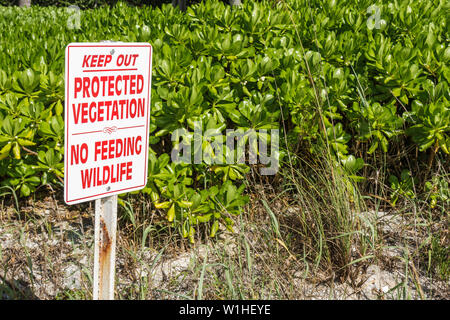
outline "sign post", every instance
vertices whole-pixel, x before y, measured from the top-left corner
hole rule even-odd
[[[93,300],[114,300],[115,255],[117,220],[117,195],[108,197],[95,200],[95,231],[94,235],[95,239],[94,258],[93,296]]]
[[[94,299],[114,299],[114,280],[117,219],[117,194],[143,189],[147,182],[148,158],[148,143],[150,115],[152,48],[149,43],[71,43],[66,47],[65,106],[65,163],[64,196],[65,201],[68,205],[95,200],[95,237],[93,295]]]

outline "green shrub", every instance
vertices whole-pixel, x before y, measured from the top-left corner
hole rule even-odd
[[[67,0],[63,1],[51,0],[32,0],[31,3],[34,6],[52,6],[67,7],[71,5],[75,5],[82,9],[95,8],[102,6],[109,5],[115,5],[119,0],[80,0]],[[139,6],[146,5],[151,5],[155,6],[171,2],[170,0],[127,0],[126,2],[131,5]],[[7,6],[12,6],[18,4],[18,0],[0,0],[0,5]]]
[[[207,161],[192,165],[171,163],[168,156],[177,142],[171,142],[170,134],[179,127],[193,130],[196,120],[219,132],[228,129],[281,129],[289,138],[289,147],[299,145],[313,153],[327,140],[335,159],[355,181],[363,180],[357,174],[378,155],[390,155],[394,146],[418,148],[419,168],[430,168],[435,156],[447,156],[450,147],[449,66],[450,52],[447,21],[448,2],[402,0],[394,3],[383,1],[378,3],[382,20],[372,26],[371,13],[365,10],[373,3],[366,1],[314,1],[293,0],[279,3],[246,1],[242,7],[232,7],[216,1],[208,1],[190,6],[185,14],[168,4],[157,8],[128,6],[121,3],[80,12],[80,28],[68,28],[67,21],[72,12],[62,8],[32,8],[25,11],[15,7],[0,7],[0,153],[0,174],[3,184],[20,191],[20,195],[27,196],[42,185],[60,185],[64,172],[62,164],[64,123],[62,116],[64,101],[64,47],[71,42],[110,40],[150,42],[154,47],[151,129],[151,153],[148,185],[142,192],[149,195],[157,208],[166,212],[168,220],[176,223],[183,235],[192,239],[196,224],[208,222],[213,237],[220,222],[231,229],[230,215],[238,214],[247,199],[243,195],[242,180],[250,168],[246,165],[227,164],[217,165]],[[392,178],[393,198],[406,192],[402,186],[404,179]],[[389,174],[398,177],[403,168],[391,168]],[[204,152],[211,149],[210,143],[203,143]],[[282,148],[286,149],[285,140],[281,139]]]

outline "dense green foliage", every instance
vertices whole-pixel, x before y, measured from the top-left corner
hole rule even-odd
[[[76,5],[83,9],[92,8],[96,8],[101,6],[110,5],[114,5],[120,0],[67,0],[63,1],[53,0],[32,0],[31,3],[34,6],[55,6],[66,7],[72,5]],[[170,0],[127,0],[126,2],[131,5],[141,6],[144,5],[151,5],[155,6],[171,2]],[[12,6],[18,4],[18,0],[0,0],[0,5],[7,6]]]
[[[396,154],[398,149],[418,151],[415,159],[423,171],[431,166],[436,155],[447,155],[450,149],[449,68],[450,52],[447,1],[409,0],[376,3],[380,11],[379,17],[369,8],[373,1],[311,1],[297,0],[282,2],[246,2],[238,8],[211,1],[191,6],[185,14],[167,4],[159,8],[118,6],[82,11],[79,29],[68,29],[67,22],[70,12],[61,8],[38,8],[24,9],[0,7],[0,160],[0,175],[3,184],[13,187],[24,197],[45,184],[59,185],[64,173],[63,162],[64,47],[71,42],[110,40],[150,42],[154,46],[151,131],[151,154],[149,162],[149,182],[143,192],[149,195],[157,208],[166,210],[169,221],[178,221],[181,233],[192,240],[197,222],[209,222],[214,236],[220,222],[231,228],[230,214],[237,214],[247,200],[243,195],[242,180],[249,169],[247,165],[175,164],[170,162],[171,143],[169,134],[181,126],[193,130],[193,122],[201,119],[205,128],[222,132],[227,128],[280,129],[288,138],[280,141],[284,150],[296,147],[313,154],[326,141],[331,147],[334,158],[355,181],[361,181],[357,174],[378,155]],[[409,176],[400,163],[390,173],[394,196],[408,195]],[[428,180],[429,188],[442,185],[443,181]],[[448,194],[433,197],[434,201],[448,201]],[[212,141],[203,141],[203,152],[210,150]]]

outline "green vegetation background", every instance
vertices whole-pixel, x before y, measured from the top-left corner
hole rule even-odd
[[[211,157],[200,165],[177,164],[170,162],[170,151],[180,143],[170,141],[170,134],[179,127],[193,131],[193,122],[202,120],[204,130],[211,129],[223,134],[225,129],[280,129],[280,160],[283,166],[277,176],[268,178],[274,186],[286,179],[286,171],[303,170],[302,159],[324,156],[331,162],[330,170],[343,177],[350,199],[356,198],[359,192],[384,198],[392,207],[404,199],[420,198],[432,209],[446,216],[449,202],[448,176],[450,140],[449,69],[448,1],[315,1],[297,0],[293,1],[245,1],[241,7],[231,7],[219,1],[208,1],[190,6],[185,14],[165,3],[162,7],[128,6],[124,3],[80,12],[80,26],[74,25],[74,11],[53,7],[32,8],[0,7],[0,174],[3,192],[25,197],[38,190],[61,188],[64,174],[63,162],[64,48],[70,42],[110,40],[150,42],[154,48],[151,131],[148,186],[140,193],[150,198],[154,207],[187,238],[193,242],[195,233],[202,224],[208,226],[209,234],[214,237],[221,224],[232,230],[234,215],[239,215],[248,198],[245,194],[245,178],[251,167],[247,165],[214,164],[213,140],[203,141],[202,150]],[[373,181],[383,167],[383,182],[389,187],[388,194],[380,194]],[[81,7],[91,7],[92,1],[76,2]]]

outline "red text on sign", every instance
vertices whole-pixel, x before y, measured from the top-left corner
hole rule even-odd
[[[112,55],[85,55],[83,58],[82,68],[89,67],[103,67],[110,63],[112,59]]]
[[[102,76],[86,77],[75,77],[74,82],[74,90],[75,98],[77,98],[79,93],[82,93],[82,97],[85,98],[103,96],[118,96],[130,94],[133,95],[143,93],[144,81],[143,75],[131,74],[133,75]]]
[[[81,175],[82,187],[84,189],[99,186],[105,185],[111,183],[119,182],[123,180],[132,180],[132,162],[130,161],[128,162],[124,162],[113,165],[106,165],[102,167],[97,167],[86,169],[81,171]]]
[[[139,155],[142,150],[142,139],[141,135],[136,137],[132,137],[98,141],[95,142],[95,155],[94,160],[96,161],[100,160],[104,160],[122,157],[127,156]]]

